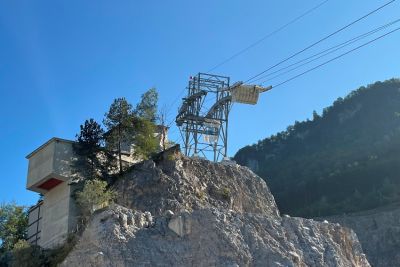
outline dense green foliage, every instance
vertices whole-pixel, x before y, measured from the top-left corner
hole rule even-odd
[[[22,206],[19,206],[14,203],[10,203],[6,204],[1,204],[0,207],[0,253],[12,250],[14,246],[18,241],[18,240],[26,238],[26,229],[28,224],[28,220],[26,208]]]
[[[103,124],[107,127],[108,131],[105,137],[107,146],[109,150],[117,151],[119,160],[119,168],[120,174],[123,170],[122,161],[122,149],[123,143],[132,143],[134,134],[133,131],[133,116],[132,105],[124,98],[117,98],[111,105],[108,112],[105,115],[103,122]]]
[[[144,159],[148,159],[150,157],[158,151],[160,146],[160,141],[155,135],[156,129],[156,125],[150,121],[145,119],[139,118],[135,118],[134,121],[135,132],[134,139],[134,145],[135,143],[134,151],[134,155]]]
[[[78,141],[83,147],[91,152],[97,148],[99,148],[103,142],[103,137],[104,131],[101,126],[101,125],[97,123],[94,119],[90,119],[85,121],[83,125],[80,126],[80,133],[76,136]]]
[[[13,249],[9,251],[0,257],[0,266],[9,267],[54,267],[58,266],[62,262],[72,249],[75,245],[77,241],[77,235],[70,235],[65,243],[53,249],[44,249],[36,245],[29,244],[26,240],[20,240],[15,244]]]
[[[155,88],[151,88],[146,92],[142,95],[141,100],[136,107],[135,111],[135,115],[145,120],[151,121],[151,122],[155,123],[157,118],[158,94],[157,90]]]
[[[96,209],[110,204],[114,200],[115,196],[115,192],[107,188],[107,182],[95,179],[93,180],[87,180],[82,191],[77,192],[77,202],[80,207],[82,212],[84,216],[90,216]]]
[[[15,245],[15,246],[11,252],[9,263],[10,267],[18,267],[43,266],[44,264],[45,258],[40,247],[36,246],[31,246],[27,241],[23,240],[19,240]]]
[[[103,149],[104,139],[104,131],[99,123],[98,123],[93,119],[89,119],[84,122],[84,124],[80,126],[80,133],[76,135],[77,140],[77,144],[74,145],[74,151],[79,156],[74,163],[76,169],[88,179],[96,179],[109,180],[109,174],[116,168],[115,157],[107,150]]]
[[[267,181],[282,213],[298,216],[310,217],[345,213],[369,209],[391,203],[400,201],[400,80],[393,79],[385,82],[378,82],[367,87],[361,87],[343,99],[339,98],[332,105],[324,110],[321,117],[315,111],[312,120],[297,122],[286,130],[261,141],[256,144],[240,149],[235,156],[235,160],[240,164],[249,166]]]
[[[157,129],[155,123],[157,119],[157,112],[158,94],[155,88],[151,88],[147,92],[143,94],[134,111],[131,104],[124,98],[118,98],[114,100],[105,116],[103,123],[109,131],[104,134],[107,151],[117,151],[119,160],[119,170],[121,174],[123,170],[122,159],[122,148],[124,147],[130,150],[129,144],[134,144],[134,153],[141,158],[147,158],[159,150],[160,142],[154,135]]]

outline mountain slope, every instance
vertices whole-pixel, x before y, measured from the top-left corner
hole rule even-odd
[[[380,82],[364,87],[359,88],[344,99],[340,98],[331,106],[325,109],[321,117],[314,112],[313,120],[297,122],[285,131],[269,137],[251,146],[244,147],[237,152],[235,159],[239,164],[248,166],[267,181],[279,207],[280,211],[291,215],[311,217],[338,214],[369,209],[400,200],[400,80],[393,79],[384,82]]]
[[[174,158],[167,156],[155,162],[150,160],[137,165],[116,182],[114,188],[118,193],[117,204],[95,214],[74,248],[60,266],[347,266],[370,266],[353,231],[336,224],[305,219],[280,216],[273,198],[265,182],[247,168],[236,165],[226,165],[213,163],[205,160],[188,158],[175,154]]]

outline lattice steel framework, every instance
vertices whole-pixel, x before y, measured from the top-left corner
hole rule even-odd
[[[176,118],[176,122],[184,142],[184,150],[186,156],[202,156],[208,158],[212,157],[214,161],[218,161],[227,156],[228,130],[228,118],[231,107],[231,95],[229,89],[230,78],[228,77],[204,73],[200,73],[196,76],[191,78],[187,87],[188,93],[179,109],[178,114]],[[210,108],[205,105],[214,100],[214,103]]]
[[[253,105],[257,104],[259,98],[259,94],[272,89],[272,86],[264,87],[256,85],[246,85],[239,81],[230,87],[230,77],[200,73],[196,76],[191,78],[187,87],[188,93],[179,109],[176,122],[184,142],[184,150],[186,156],[202,156],[206,158],[212,157],[215,162],[227,156],[228,134],[228,119],[230,110],[233,102]],[[209,105],[211,100],[213,104]]]

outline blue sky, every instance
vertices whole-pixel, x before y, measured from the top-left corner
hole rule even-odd
[[[124,96],[134,104],[147,89],[155,86],[160,94],[160,105],[170,106],[170,120],[175,116],[179,101],[171,105],[187,84],[189,76],[205,71],[319,3],[322,0],[292,1],[287,0],[265,1],[213,1],[117,1],[42,1],[28,1],[16,0],[0,2],[0,145],[2,152],[0,159],[0,202],[11,201],[26,205],[34,204],[38,195],[25,190],[27,167],[26,155],[53,136],[73,139],[83,121],[92,117],[100,121],[114,98]],[[229,153],[232,157],[238,149],[284,129],[296,120],[303,120],[310,117],[313,110],[321,111],[338,97],[343,96],[362,85],[399,76],[400,49],[400,31],[388,37],[263,95],[257,106],[235,105],[230,115],[230,128]],[[374,0],[330,0],[317,10],[233,60],[217,69],[213,73],[230,76],[233,81],[244,80],[383,4],[388,1]],[[302,56],[306,56],[365,32],[400,17],[400,2],[397,1],[386,8],[314,48]],[[170,139],[179,140],[178,131],[172,127]]]

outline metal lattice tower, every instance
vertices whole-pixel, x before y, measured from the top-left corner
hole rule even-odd
[[[176,123],[179,128],[184,144],[185,156],[200,156],[212,159],[216,162],[227,156],[228,134],[228,119],[230,110],[233,102],[249,104],[257,104],[259,94],[272,88],[262,88],[258,86],[253,86],[245,85],[241,82],[236,83],[230,87],[230,78],[223,76],[203,73],[199,73],[196,77],[191,77],[187,88],[188,92],[178,112],[176,119]]]
[[[227,152],[227,136],[228,116],[231,105],[229,87],[229,77],[220,76],[210,74],[200,73],[189,80],[187,96],[183,99],[183,103],[179,110],[176,118],[176,122],[180,130],[184,143],[185,156],[201,156],[208,157],[212,155],[214,161],[218,161],[222,157],[226,156]],[[207,111],[204,109],[206,98],[208,103],[210,100],[215,102],[211,109]]]

